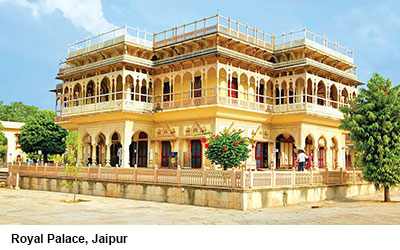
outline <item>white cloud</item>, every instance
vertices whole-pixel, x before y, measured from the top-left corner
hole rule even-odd
[[[116,26],[105,19],[102,7],[101,0],[40,0],[33,2],[26,0],[0,0],[0,4],[7,2],[22,7],[28,8],[32,11],[32,15],[36,17],[43,15],[50,15],[57,10],[61,11],[64,17],[70,20],[75,27],[80,27],[93,34],[97,34],[114,29]]]

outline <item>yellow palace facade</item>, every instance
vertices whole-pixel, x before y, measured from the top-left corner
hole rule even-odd
[[[78,158],[84,164],[107,166],[162,168],[176,166],[191,168],[211,167],[204,155],[205,145],[200,142],[202,132],[209,131],[216,133],[226,128],[243,130],[244,135],[253,138],[257,143],[247,164],[259,168],[286,168],[294,166],[296,149],[303,149],[313,154],[313,167],[318,168],[334,168],[350,166],[354,158],[346,141],[346,133],[338,128],[343,115],[338,109],[357,94],[357,86],[361,84],[356,77],[353,51],[305,29],[277,36],[268,34],[233,19],[217,15],[157,33],[152,33],[125,26],[69,46],[67,60],[61,64],[57,78],[63,82],[55,87],[57,123],[69,130],[77,130],[82,137],[82,152]],[[177,152],[174,165],[170,160],[171,152]]]

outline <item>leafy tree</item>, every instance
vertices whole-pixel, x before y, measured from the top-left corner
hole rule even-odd
[[[4,131],[3,133],[4,128],[0,122],[0,160],[4,160],[7,152],[7,138],[5,136]]]
[[[13,102],[9,104],[11,105],[3,105],[3,101],[0,101],[0,120],[7,121],[22,122],[26,122],[27,118],[35,114],[39,110],[37,107],[33,106],[26,105],[21,102]]]
[[[249,157],[249,153],[250,151],[248,147],[250,143],[253,143],[251,139],[246,137],[241,136],[242,130],[237,130],[231,131],[225,130],[214,136],[213,134],[209,139],[203,138],[202,141],[205,145],[206,150],[205,155],[207,159],[209,159],[212,164],[218,164],[222,166],[226,171],[228,167],[235,167],[240,166],[242,162],[247,160]]]
[[[349,130],[351,139],[354,143],[354,149],[360,153],[356,155],[358,164],[363,167],[364,178],[368,181],[374,183],[377,189],[384,188],[384,201],[390,201],[390,188],[398,185],[400,181],[400,99],[399,86],[392,87],[392,83],[389,79],[385,79],[378,74],[374,74],[368,82],[366,89],[361,89],[360,93],[354,100],[350,101],[350,106],[340,108],[344,115],[340,128]]]
[[[67,147],[67,154],[66,163],[67,163],[64,167],[65,172],[66,172],[71,175],[73,175],[74,179],[73,181],[68,181],[63,185],[71,189],[73,189],[74,195],[73,202],[75,203],[76,202],[76,198],[78,183],[78,177],[79,173],[82,169],[82,165],[81,164],[77,164],[77,156],[81,151],[81,142],[79,138],[79,133],[76,131],[72,131],[65,139],[65,140]]]
[[[55,117],[54,112],[50,111],[38,111],[32,116],[28,117],[27,121],[21,129],[21,135],[19,138],[18,142],[21,146],[22,151],[26,153],[30,153],[37,152],[40,150],[42,151],[44,162],[47,163],[49,154],[62,154],[65,152],[66,146],[64,139],[67,135],[67,131],[57,124],[55,124]]]

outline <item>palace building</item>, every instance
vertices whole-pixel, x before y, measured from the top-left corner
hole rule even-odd
[[[205,145],[201,143],[201,133],[208,131],[216,133],[226,128],[243,130],[244,135],[253,138],[257,143],[247,164],[259,168],[286,168],[294,166],[296,149],[302,149],[313,153],[313,164],[315,168],[326,168],[333,169],[352,166],[354,156],[346,139],[346,132],[338,128],[344,115],[338,110],[357,94],[357,86],[362,84],[357,79],[353,51],[305,29],[280,35],[272,35],[219,14],[156,33],[152,33],[127,26],[69,45],[67,58],[60,66],[57,78],[63,82],[54,88],[56,104],[56,122],[68,130],[77,130],[82,137],[82,152],[78,158],[84,164],[107,166],[138,167],[159,168],[177,166],[184,168],[199,168],[211,166],[205,157]],[[177,152],[175,163],[170,158],[171,152]]]

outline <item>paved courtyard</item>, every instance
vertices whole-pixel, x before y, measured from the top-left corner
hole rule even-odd
[[[118,224],[246,224],[329,224],[400,224],[400,191],[392,191],[392,200],[399,201],[386,204],[381,202],[382,194],[332,201],[326,201],[279,208],[270,208],[251,211],[242,211],[183,205],[124,199],[79,195],[78,198],[87,201],[74,204],[70,204],[60,201],[73,198],[70,194],[43,191],[25,190],[0,189],[0,224]]]

